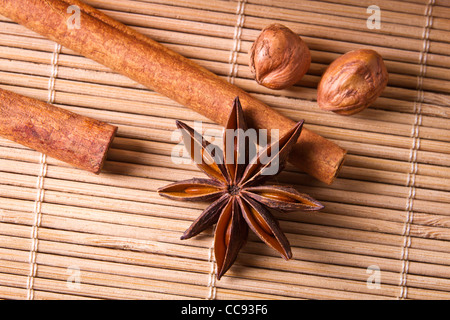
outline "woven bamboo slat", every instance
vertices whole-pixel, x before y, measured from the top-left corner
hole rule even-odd
[[[220,145],[222,128],[203,117],[111,70],[66,48],[55,54],[55,43],[0,16],[0,88],[52,103],[69,110],[117,125],[119,129],[101,175],[87,173],[0,137],[0,298],[13,299],[450,299],[450,45],[450,6],[443,0],[382,1],[330,0],[321,1],[241,0],[230,1],[208,0],[86,0],[87,3],[187,57],[247,91],[291,119],[305,119],[307,127],[349,150],[338,180],[328,187],[289,165],[275,183],[289,184],[321,201],[326,206],[320,213],[274,213],[292,245],[293,259],[286,262],[252,234],[231,270],[219,282],[214,277],[213,228],[190,240],[179,240],[180,236],[208,203],[182,203],[161,198],[155,190],[171,182],[204,175],[191,162],[175,164],[170,157],[180,141],[173,134],[177,118],[190,124],[201,119],[207,137]],[[361,47],[374,48],[384,57],[390,76],[388,86],[370,109],[351,117],[344,117],[320,110],[316,104],[317,85],[327,66],[344,52]],[[302,36],[311,49],[312,63],[307,75],[293,88],[277,91],[262,87],[255,82],[248,66],[248,51],[262,28],[273,22],[283,23]],[[368,29],[366,23],[370,4],[381,8],[381,29]],[[380,286],[374,289],[368,281],[374,267],[379,271]]]
[[[265,10],[264,14],[274,14],[274,10],[267,10],[264,6],[279,8],[300,10],[306,12],[327,13],[331,13],[335,16],[351,17],[361,19],[366,14],[366,10],[369,5],[361,6],[355,1],[351,7],[344,4],[328,2],[314,2],[302,0],[257,0],[255,1],[247,1],[248,5],[247,10],[251,10],[252,6],[255,8],[252,10]],[[397,24],[402,24],[416,26],[424,26],[426,18],[423,14],[423,7],[416,8],[410,15],[402,9],[400,13],[394,5],[393,10],[384,10],[383,14],[385,22],[393,22]],[[212,4],[206,1],[189,0],[182,0],[180,1],[171,1],[171,3],[177,3],[178,5],[201,9],[208,7],[220,12],[234,13],[236,10],[227,4],[220,2]],[[442,29],[449,30],[449,23],[447,19],[440,19],[439,16],[446,18],[447,16],[437,13],[434,17],[433,27],[436,29]],[[160,0],[143,0],[143,2],[166,4],[168,1]],[[418,1],[423,4],[423,1]]]

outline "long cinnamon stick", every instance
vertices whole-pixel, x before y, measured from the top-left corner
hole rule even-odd
[[[281,136],[293,126],[294,122],[235,86],[188,59],[109,17],[97,10],[77,0],[0,0],[0,14],[5,16],[53,40],[126,76],[194,110],[219,124],[224,126],[235,96],[239,97],[250,126],[259,129],[279,129]],[[318,179],[328,184],[332,183],[342,165],[346,152],[334,143],[305,128],[291,154],[289,161],[297,167]],[[72,25],[74,9],[79,8],[79,28]]]
[[[79,115],[35,99],[29,98],[0,88],[0,135],[21,144],[82,169],[98,174],[101,170],[110,145],[118,128],[103,122]]]

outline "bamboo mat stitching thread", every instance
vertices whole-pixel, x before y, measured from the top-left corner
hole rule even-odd
[[[430,0],[427,4],[425,9],[426,23],[422,33],[423,47],[419,57],[420,67],[420,71],[417,80],[417,96],[414,105],[414,115],[415,113],[414,123],[412,127],[411,136],[413,139],[412,146],[410,150],[409,159],[411,166],[410,172],[408,173],[406,186],[410,187],[405,209],[407,214],[403,231],[404,242],[401,255],[402,263],[400,283],[400,292],[399,299],[407,299],[407,277],[409,266],[409,249],[411,242],[410,228],[414,218],[414,214],[413,205],[416,192],[415,183],[415,179],[418,167],[417,162],[417,154],[420,147],[420,140],[419,129],[422,123],[422,103],[424,99],[423,86],[423,78],[426,72],[427,58],[430,44],[429,35],[433,20],[432,11],[435,0]]]
[[[212,245],[209,250],[209,254],[208,261],[210,262],[211,266],[209,277],[208,285],[209,289],[209,293],[208,300],[214,300],[216,297],[216,274],[217,270],[214,255],[214,246]]]
[[[234,84],[234,80],[237,75],[238,64],[237,63],[237,57],[241,47],[241,42],[240,40],[245,17],[244,13],[245,7],[247,0],[239,0],[237,8],[236,13],[238,17],[236,25],[234,30],[233,43],[233,48],[230,54],[229,60],[230,68],[229,74],[227,78],[230,83]]]
[[[239,0],[236,11],[237,20],[234,32],[233,41],[234,39],[232,51],[231,50],[229,60],[230,68],[229,73],[227,78],[230,83],[234,83],[234,80],[237,74],[237,70],[238,66],[237,61],[237,56],[241,46],[241,42],[240,40],[245,17],[244,13],[247,0]],[[213,300],[216,298],[216,294],[217,268],[216,263],[214,257],[214,239],[213,242],[209,249],[209,258],[208,260],[211,264],[211,269],[209,275],[208,288],[209,286],[209,294],[208,299]]]
[[[37,272],[37,267],[36,258],[38,246],[38,228],[40,227],[42,218],[42,205],[44,198],[45,189],[44,188],[44,180],[47,174],[48,165],[47,162],[47,156],[41,152],[40,157],[40,170],[37,181],[37,193],[33,211],[34,215],[34,220],[31,232],[31,246],[29,256],[30,270],[27,279],[27,300],[34,300],[34,282]],[[55,80],[57,76],[58,69],[57,66],[61,49],[61,45],[55,44],[54,50],[52,55],[51,64],[51,71],[48,84],[48,96],[47,103],[54,103],[55,93]]]

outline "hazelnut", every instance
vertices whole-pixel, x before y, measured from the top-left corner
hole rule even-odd
[[[317,100],[318,105],[321,109],[331,111],[343,115],[351,115],[362,111],[375,101],[387,85],[388,79],[388,73],[382,58],[376,51],[365,49],[361,49],[348,52],[331,63],[323,75],[318,87]]]
[[[250,50],[250,67],[255,76],[256,81],[263,86],[273,89],[283,89],[293,85],[300,81],[309,68],[311,61],[311,57],[309,49],[304,41],[296,34],[284,25],[278,24],[272,24],[263,29],[261,33],[253,44]]]

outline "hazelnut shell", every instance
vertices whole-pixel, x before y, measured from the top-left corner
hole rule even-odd
[[[310,67],[311,57],[309,49],[305,42],[298,35],[282,24],[272,24],[264,28],[253,44],[250,50],[250,67],[255,76],[256,81],[263,86],[273,89],[283,89],[293,85],[300,81]]]
[[[317,99],[318,105],[321,109],[335,112],[344,115],[351,115],[362,111],[375,101],[387,85],[388,79],[388,74],[383,59],[376,51],[368,49],[361,49],[348,52],[331,63],[323,75],[318,87]]]

